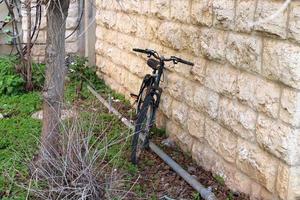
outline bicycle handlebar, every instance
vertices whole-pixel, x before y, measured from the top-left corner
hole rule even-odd
[[[146,54],[150,57],[151,56],[153,56],[161,61],[173,61],[174,64],[177,64],[179,62],[187,65],[194,66],[194,63],[190,62],[174,56],[172,56],[168,59],[161,57],[160,57],[156,51],[148,49],[145,49],[133,48],[133,51],[141,53],[145,53]]]
[[[194,66],[194,63],[190,62],[180,58],[173,56],[171,56],[171,60],[172,58],[173,62],[176,61],[174,62],[179,62],[187,65]]]

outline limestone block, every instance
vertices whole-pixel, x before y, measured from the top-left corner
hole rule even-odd
[[[146,39],[151,40],[156,40],[158,36],[156,35],[158,34],[157,31],[161,23],[161,21],[155,19],[149,18],[148,18],[146,22],[145,32],[146,36]]]
[[[33,56],[45,56],[46,50],[46,46],[44,45],[36,45],[38,44],[34,45],[32,49],[30,50],[33,52],[31,52]]]
[[[162,19],[165,19],[170,17],[170,7],[169,0],[151,0],[151,13],[156,16]]]
[[[190,1],[188,0],[172,0],[170,4],[170,10],[171,18],[177,20],[184,22],[189,22],[190,18]]]
[[[300,2],[298,1],[293,1],[291,2],[290,11],[289,21],[288,32],[288,37],[293,39],[299,42],[300,42]]]
[[[183,95],[184,85],[184,79],[176,74],[177,73],[171,73],[171,74],[167,76],[167,90],[171,95],[172,96],[178,100],[182,100],[183,99]]]
[[[183,127],[187,124],[186,123],[188,115],[188,106],[184,103],[174,100],[172,104],[172,119],[173,119],[179,124]]]
[[[236,160],[237,167],[250,177],[252,178],[265,187],[270,191],[274,190],[276,176],[277,168],[278,164],[277,161],[268,154],[263,151],[258,147],[243,140],[244,139],[239,139],[238,142],[238,149],[237,162]]]
[[[238,70],[237,70],[226,65],[219,64],[219,63],[212,62],[207,65],[205,81],[205,86],[219,93],[220,93],[231,96],[231,95],[235,95],[237,91],[237,84]]]
[[[223,178],[224,181],[226,186],[232,189],[234,189],[235,188],[230,187],[234,185],[236,180],[234,176],[235,176],[236,172],[238,171],[240,171],[235,168],[234,163],[229,163],[225,161],[222,159],[221,159],[216,162],[215,166],[213,166],[211,172],[212,170],[213,174],[217,175]]]
[[[227,29],[233,29],[234,27],[235,6],[235,0],[216,0],[218,1],[213,1],[214,22],[214,26]]]
[[[195,140],[192,136],[185,132],[185,131],[182,130],[180,131],[176,134],[177,142],[182,150],[185,152],[191,152],[193,147],[193,145],[195,141]]]
[[[184,83],[183,98],[185,103],[186,101],[187,105],[192,106],[193,106],[194,100],[194,91],[197,85],[194,83],[190,81],[186,80],[185,79]]]
[[[275,80],[278,80],[289,86],[300,89],[300,75],[299,71],[300,65],[300,47],[296,45],[289,43],[279,41],[271,40],[266,40],[264,45],[263,60],[263,73],[268,77]]]
[[[134,13],[138,13],[140,11],[140,7],[141,5],[140,0],[129,0],[127,1],[118,1],[120,9],[123,11],[121,12]]]
[[[262,55],[261,57],[262,49],[262,39],[258,37],[254,36],[249,36],[231,33],[229,35],[226,47],[226,58],[229,63],[236,67],[259,73],[261,70],[261,65]]]
[[[212,26],[213,17],[212,6],[212,0],[194,0],[192,1],[191,16],[191,22],[195,24],[210,26]]]
[[[128,65],[123,65],[125,66],[134,74],[140,77],[144,77],[145,75],[145,68],[143,66],[145,65],[145,61],[141,58],[130,54],[125,53],[120,57],[126,61],[130,60],[130,63],[126,64]]]
[[[169,95],[165,93],[162,93],[161,97],[160,104],[159,106],[163,113],[169,118],[172,116],[172,106],[173,98]]]
[[[249,32],[251,31],[255,13],[256,4],[256,0],[237,0],[236,7],[236,30],[243,32]]]
[[[280,90],[279,86],[273,83],[264,80],[256,76],[245,73],[241,73],[238,78],[238,92],[237,94],[238,98],[247,104],[251,107],[257,110],[265,113],[270,116],[275,117],[277,117],[278,113],[279,106]]]
[[[66,52],[67,53],[78,53],[79,48],[77,42],[70,42],[72,43],[67,43],[65,44]]]
[[[256,12],[255,17],[255,24],[254,28],[259,31],[274,35],[276,35],[282,38],[286,38],[286,34],[287,34],[286,30],[287,20],[287,9],[286,9],[278,15],[272,19],[267,21],[268,22],[260,23],[260,21],[261,21],[272,15],[278,11],[282,6],[284,2],[279,0],[258,0]]]
[[[206,118],[205,123],[205,138],[208,142],[212,149],[219,154],[223,158],[227,161],[231,163],[234,163],[236,158],[237,146],[237,137],[225,129],[223,128],[217,123],[213,121],[208,118]]]
[[[192,77],[192,79],[197,81],[202,84],[204,83],[206,71],[207,60],[199,57],[191,61],[195,62],[194,63],[194,65],[191,69],[191,73],[190,77]]]
[[[102,8],[103,8],[107,10],[120,10],[121,8],[119,2],[114,0],[100,0],[102,3]],[[102,11],[104,9],[101,9],[101,10]]]
[[[219,99],[219,95],[216,93],[202,86],[199,86],[195,88],[194,103],[195,106],[197,110],[208,113],[208,115],[212,118],[216,118],[217,116],[218,105]]]
[[[73,32],[75,30],[66,30],[66,31],[65,37],[69,37],[66,39],[67,44],[69,42],[76,42],[78,39],[78,32],[77,31]]]
[[[68,12],[68,17],[74,18],[72,17],[77,18],[79,16],[78,9],[78,2],[73,2],[75,3],[70,3],[69,9]]]
[[[276,120],[271,119],[262,115],[259,115],[257,125],[256,131],[257,137],[257,141],[260,145],[260,146],[280,159],[284,160],[287,164],[292,165],[300,165],[300,159],[299,155],[300,151],[300,131],[296,129],[293,129],[285,124]]]
[[[180,132],[182,131],[182,130],[179,125],[174,122],[175,121],[169,120],[168,120],[166,124],[166,132],[168,135],[172,140],[176,140],[177,139],[176,135]]]
[[[161,42],[164,45],[168,47],[174,48],[176,50],[182,50],[186,48],[187,46],[188,41],[186,37],[184,37],[184,33],[181,28],[180,24],[169,22],[165,22],[161,24],[158,30],[158,38]]]
[[[188,112],[187,129],[191,135],[195,137],[201,141],[203,139],[204,135],[204,127],[205,119],[204,115],[200,113],[195,111],[194,109],[190,108]]]
[[[280,198],[283,200],[294,200],[300,197],[300,167],[292,167],[281,163],[279,166],[278,171],[277,181],[276,185],[276,189],[278,193]]]
[[[147,39],[148,37],[147,28],[148,26],[146,17],[140,16],[141,17],[137,17],[136,20],[136,27],[137,31],[136,32],[136,36],[143,39]]]
[[[166,128],[166,124],[167,118],[159,109],[156,113],[155,121],[156,123],[156,127],[160,129],[164,129]]]
[[[110,29],[111,28],[115,28],[117,21],[117,16],[115,12],[106,10],[102,10],[98,12],[97,13],[96,21],[97,25],[100,25]]]
[[[288,88],[284,88],[282,94],[281,101],[280,114],[280,118],[285,122],[289,123],[294,126],[300,126],[300,93],[294,90]]]
[[[67,30],[74,29],[75,29],[78,24],[78,18],[76,17],[68,17],[66,21],[66,28]]]
[[[187,50],[192,52],[196,55],[199,55],[201,46],[200,45],[200,31],[198,28],[191,26],[183,26],[183,28],[180,24],[171,22],[164,22],[159,26],[158,33],[158,38],[162,44],[168,47],[172,48],[176,50]]]
[[[140,5],[141,3],[140,7],[141,5],[140,12],[141,14],[146,15],[150,14],[151,10],[150,3],[152,2],[148,0],[140,0]]]
[[[214,29],[210,29],[206,28],[205,29],[201,29],[200,43],[201,47],[201,51],[202,55],[211,60],[213,60],[219,62],[224,62],[225,58],[225,50],[227,37],[227,33],[224,31]]]
[[[233,177],[234,180],[232,185],[229,185],[229,187],[233,189],[235,191],[244,192],[242,193],[250,194],[251,190],[251,184],[253,181],[246,175],[238,170],[237,170]]]
[[[286,200],[287,198],[289,186],[289,180],[290,176],[289,171],[289,167],[281,163],[280,162],[278,169],[277,181],[276,186],[276,190],[278,193],[280,198]]]
[[[215,166],[218,161],[222,159],[222,158],[213,151],[212,148],[205,144],[198,141],[195,141],[192,150],[192,156],[195,161],[206,170],[209,171]]]
[[[241,104],[235,100],[231,100],[226,98],[221,98],[219,107],[219,111],[218,118],[222,124],[226,126],[227,128],[246,140],[254,142],[255,140],[255,128],[256,118],[257,114],[253,110],[246,106]]]
[[[115,16],[113,17],[117,18],[117,25],[116,23],[117,30],[118,30],[123,33],[130,34],[135,34],[137,31],[137,17],[133,15],[131,15],[124,13],[119,13]]]

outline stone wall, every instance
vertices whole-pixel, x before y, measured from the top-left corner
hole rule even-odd
[[[96,48],[99,73],[111,87],[129,97],[130,92],[137,93],[143,76],[150,71],[145,64],[145,56],[134,53],[130,50],[135,47],[154,49],[165,55],[175,55],[194,62],[194,67],[180,64],[176,65],[168,64],[162,85],[164,91],[157,119],[157,125],[164,127],[185,151],[190,152],[199,165],[223,177],[227,185],[233,189],[250,194],[254,198],[292,200],[300,198],[300,117],[300,2],[295,0],[281,13],[272,20],[264,23],[252,25],[254,21],[259,21],[275,13],[283,4],[284,0],[132,0],[128,1],[100,0],[97,3],[97,37]]]
[[[77,0],[71,0],[66,26],[66,37],[70,35],[70,34],[74,32],[66,41],[66,53],[77,53],[79,49],[78,44],[79,39],[78,36],[78,30],[76,29],[78,22],[79,13],[79,9],[78,7],[79,5]],[[46,17],[45,6],[43,6],[42,9],[41,27],[40,28],[39,34],[32,49],[32,57],[38,62],[44,63],[45,59],[45,53],[47,34],[47,22]],[[28,16],[25,8],[23,7],[21,11],[23,17],[22,20],[23,39],[24,43],[26,42],[27,38],[27,16]],[[34,26],[36,12],[34,8],[32,11],[32,31]]]

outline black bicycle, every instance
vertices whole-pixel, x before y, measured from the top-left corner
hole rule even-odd
[[[137,118],[135,124],[135,130],[134,135],[132,141],[132,147],[131,160],[133,164],[137,164],[140,156],[143,149],[147,149],[149,146],[149,133],[152,126],[155,121],[155,114],[159,106],[162,90],[159,86],[165,67],[165,63],[170,61],[174,63],[174,64],[181,63],[193,66],[193,63],[174,56],[167,58],[159,55],[156,51],[148,49],[139,49],[135,48],[133,51],[146,54],[148,58],[147,63],[148,66],[153,69],[152,74],[147,74],[144,78],[139,91],[139,95],[130,94],[137,99]]]

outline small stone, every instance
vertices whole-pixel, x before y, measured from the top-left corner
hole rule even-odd
[[[162,140],[161,144],[164,146],[171,148],[175,148],[176,146],[174,140],[170,138],[168,138],[163,140]]]
[[[3,114],[0,113],[0,119],[3,119],[4,118]]]

